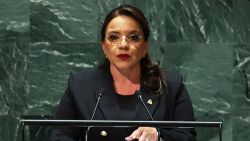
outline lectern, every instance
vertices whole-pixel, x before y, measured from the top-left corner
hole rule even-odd
[[[113,120],[60,120],[48,119],[50,120],[42,119],[38,119],[22,118],[21,116],[20,122],[22,129],[22,140],[24,141],[25,137],[25,126],[35,126],[33,125],[40,126],[58,126],[85,127],[89,127],[87,126],[96,127],[137,127],[144,126],[148,127],[169,128],[192,128],[199,127],[212,128],[216,128],[218,129],[219,137],[218,141],[222,141],[222,122],[218,122],[198,121],[127,121],[121,120],[123,121]]]

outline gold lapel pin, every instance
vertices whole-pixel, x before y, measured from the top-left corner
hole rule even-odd
[[[152,99],[150,99],[146,102],[150,105],[154,104],[153,103]]]

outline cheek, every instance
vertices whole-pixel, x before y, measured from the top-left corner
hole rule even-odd
[[[115,53],[115,48],[111,46],[106,47],[108,46],[106,46],[104,49],[105,54],[106,56],[110,56]]]
[[[136,60],[138,59],[139,60],[144,57],[146,53],[145,49],[141,48],[137,48],[135,47],[132,49],[132,48],[130,49],[134,51],[132,52],[134,53],[132,53],[134,57],[134,58],[138,58]]]
[[[143,56],[147,53],[147,51],[145,47],[143,46],[139,47],[141,48],[137,48],[137,54]]]

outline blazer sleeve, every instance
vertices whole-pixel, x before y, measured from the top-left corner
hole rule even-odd
[[[187,91],[183,82],[183,78],[179,75],[177,75],[176,83],[174,89],[176,89],[176,91],[174,95],[172,100],[174,100],[172,107],[173,107],[172,114],[173,115],[172,119],[175,121],[193,121],[195,120],[194,115],[192,104],[192,103],[189,96]],[[167,140],[174,141],[196,141],[196,133],[194,129],[195,128],[174,128],[170,129],[162,129],[160,130],[162,138]]]
[[[73,76],[71,73],[69,78],[68,85],[68,86],[65,92],[65,93],[61,99],[57,110],[56,113],[56,119],[65,119],[63,120],[77,119],[76,113],[76,109],[73,96],[72,97],[71,89],[70,89],[73,84]],[[74,141],[79,140],[80,136],[80,128],[74,127],[57,127],[53,129],[50,136],[49,141]]]

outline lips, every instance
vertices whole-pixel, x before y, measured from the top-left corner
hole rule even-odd
[[[116,56],[118,57],[118,58],[122,60],[127,60],[130,56],[127,54],[120,54]]]

